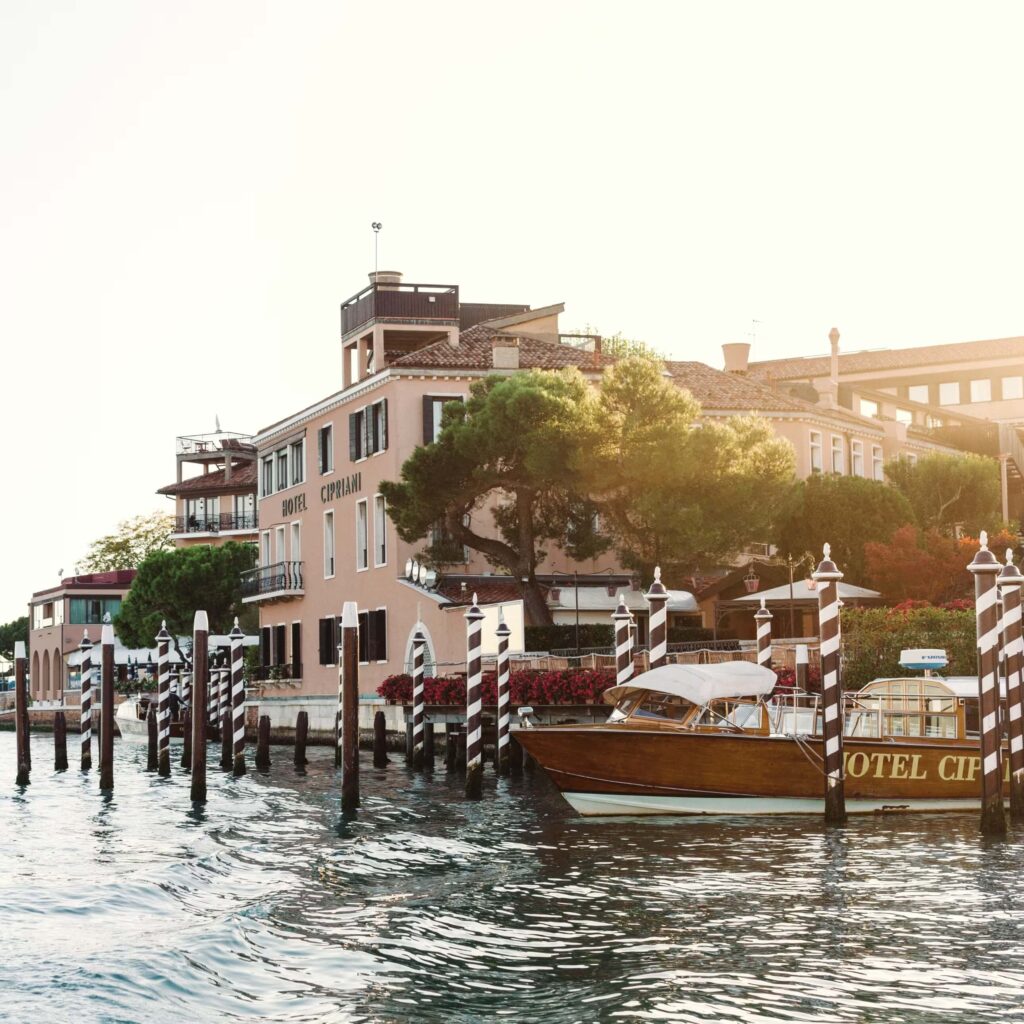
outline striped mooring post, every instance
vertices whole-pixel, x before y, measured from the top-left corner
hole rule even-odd
[[[343,725],[344,667],[343,663],[344,655],[344,637],[339,628],[337,646],[337,659],[338,681],[335,732],[335,768],[341,768],[343,764]]]
[[[81,657],[80,668],[81,682],[80,705],[81,756],[81,771],[90,771],[92,764],[92,663],[91,654],[93,646],[86,628],[83,632],[83,638],[79,646]]]
[[[27,681],[27,649],[24,641],[15,641],[15,714],[16,736],[16,784],[20,786],[28,785],[30,781],[30,750]]]
[[[219,650],[209,651],[208,666],[209,664],[207,706],[207,735],[215,738],[219,733],[218,709],[220,697],[221,663]]]
[[[618,604],[612,616],[614,625],[615,639],[616,674],[616,685],[626,684],[632,677],[634,672],[631,623],[632,616],[627,607],[623,595],[619,592],[618,599]]]
[[[358,807],[360,800],[359,769],[358,701],[359,697],[358,664],[358,610],[356,602],[344,602],[342,616],[339,664],[341,676],[340,687],[341,707],[339,711],[340,722],[339,741],[341,746],[342,770],[341,808],[343,813],[350,813]]]
[[[498,643],[496,672],[497,694],[497,729],[495,767],[498,776],[507,776],[510,772],[509,752],[511,715],[510,710],[510,665],[508,648],[511,631],[504,618],[503,611],[499,606],[499,620],[496,632]]]
[[[207,762],[207,725],[209,660],[208,651],[209,630],[208,617],[206,611],[198,610],[194,616],[192,657],[194,673],[192,683],[193,703],[191,749],[191,778],[190,797],[193,803],[205,802],[207,798],[206,766]]]
[[[222,722],[226,714],[231,719],[233,703],[232,696],[232,670],[230,653],[229,649],[222,649],[220,656],[221,669],[218,714],[218,722]],[[232,734],[230,729],[228,733],[229,752],[233,745],[230,738]],[[227,764],[225,769],[230,770],[231,765]]]
[[[471,606],[465,614],[467,625],[467,675],[466,679],[467,693],[466,716],[466,773],[465,796],[470,799],[479,799],[482,795],[482,728],[481,724],[482,702],[482,621],[484,617],[478,606],[477,596],[474,592]]]
[[[424,656],[426,644],[426,637],[423,632],[422,622],[418,621],[412,640],[413,650],[412,681],[413,714],[412,721],[412,758],[411,762],[413,770],[422,770],[424,765]]]
[[[649,656],[651,669],[663,666],[667,663],[667,614],[668,592],[662,583],[660,566],[654,569],[654,580],[648,592],[645,596],[649,606]]]
[[[1016,823],[1024,821],[1024,703],[1024,635],[1022,631],[1021,586],[1024,582],[1024,576],[1013,562],[1013,549],[1007,549],[1006,562],[997,579],[997,585],[1002,598],[1003,613],[1000,625],[1006,683],[1010,774],[1010,820]]]
[[[983,530],[980,535],[980,548],[967,568],[975,577],[975,604],[978,657],[981,779],[981,808],[980,831],[988,835],[1002,835],[1006,833],[1006,823],[1002,795],[1001,730],[999,724],[999,698],[997,672],[998,619],[996,605],[997,590],[996,579],[1001,565],[987,546],[987,534]]]
[[[823,558],[811,577],[817,583],[822,684],[825,809],[825,823],[840,824],[846,821],[843,754],[843,716],[842,693],[839,676],[840,662],[840,625],[838,599],[838,583],[844,576],[831,559],[830,545],[826,543],[823,548]]]
[[[100,729],[100,772],[99,785],[102,790],[112,789],[114,785],[113,763],[115,662],[114,657],[114,634],[109,612],[104,615],[104,620],[101,632]]]
[[[770,669],[772,665],[772,642],[771,625],[773,617],[772,613],[766,608],[764,599],[762,597],[759,610],[755,614],[757,645],[757,664]]]
[[[244,637],[236,616],[232,630],[229,634],[231,666],[231,698],[233,745],[233,775],[238,778],[246,773],[245,754],[244,701],[244,687],[243,668],[244,656],[243,645]]]
[[[160,630],[156,636],[157,647],[158,709],[158,775],[167,778],[170,774],[170,647],[172,637],[166,628],[166,621],[162,621]]]

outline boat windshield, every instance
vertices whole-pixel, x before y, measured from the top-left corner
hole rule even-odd
[[[628,698],[620,702],[617,708],[634,718],[657,719],[671,721],[682,721],[693,707],[691,703],[680,696],[651,691],[646,691],[637,696]]]

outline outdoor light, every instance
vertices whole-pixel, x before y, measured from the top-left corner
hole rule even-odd
[[[405,578],[411,580],[413,573],[413,562],[411,558],[406,561],[405,567]]]

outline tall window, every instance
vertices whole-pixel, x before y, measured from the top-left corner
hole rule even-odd
[[[301,561],[302,557],[301,550],[301,523],[294,521],[291,525],[291,560],[295,562]]]
[[[269,530],[261,533],[261,565],[268,566],[272,564],[271,549],[271,538]]]
[[[318,455],[319,473],[324,474],[332,472],[334,468],[333,437],[333,424],[328,424],[318,430]]]
[[[991,379],[977,379],[970,381],[970,400],[972,403],[977,402],[986,402],[991,401],[992,397]]]
[[[436,439],[440,432],[444,406],[451,402],[461,402],[465,399],[461,396],[432,396],[428,395],[423,397],[423,444],[430,444]]]
[[[304,439],[290,444],[291,484],[295,485],[303,483],[305,478],[304,473],[305,462],[304,457]]]
[[[881,446],[877,445],[872,445],[872,479],[879,481],[884,481],[883,454],[883,450]]]
[[[350,457],[353,462],[388,449],[387,398],[349,415],[349,423]]]
[[[274,458],[272,455],[264,458],[262,464],[262,495],[266,496],[273,493],[274,489],[273,483],[274,467]]]
[[[851,471],[852,475],[862,477],[864,476],[864,465],[863,442],[854,439],[851,443]]]
[[[1024,377],[1018,376],[1002,377],[1002,400],[1012,400],[1024,398]]]
[[[334,521],[334,512],[331,510],[324,513],[324,578],[332,578],[335,574],[335,544]]]
[[[823,468],[822,434],[817,431],[810,431],[810,467],[812,472],[821,472]]]
[[[838,474],[844,474],[844,464],[843,441],[842,437],[837,435],[831,435],[831,472]]]
[[[374,563],[376,567],[387,565],[386,519],[386,512],[384,495],[374,495]]]
[[[952,382],[944,382],[939,384],[939,401],[940,405],[955,405],[960,403],[960,384],[957,380]]]
[[[929,403],[929,388],[927,384],[918,384],[908,386],[908,400],[925,404]]]
[[[277,490],[285,489],[288,485],[288,452],[287,448],[281,448],[276,453],[276,466],[275,481]]]
[[[275,530],[276,562],[283,562],[287,560],[286,549],[286,531],[284,526],[278,526]]]
[[[363,499],[356,503],[356,546],[357,570],[362,570],[368,568],[368,540],[367,499]]]
[[[358,617],[359,625],[358,658],[361,663],[376,662],[387,662],[387,614],[385,608],[376,610],[360,612]]]
[[[337,656],[338,634],[338,623],[335,617],[319,619],[319,661],[321,665],[335,665]]]

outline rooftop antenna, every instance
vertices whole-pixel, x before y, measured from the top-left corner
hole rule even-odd
[[[219,415],[215,414],[215,433],[221,433],[221,427],[219,419]]]
[[[750,339],[752,351],[756,346],[757,330],[758,326],[762,324],[762,322],[756,319],[751,319],[751,330],[747,333],[747,337]]]
[[[378,243],[379,233],[382,227],[382,223],[374,221],[371,225],[374,233],[374,268],[375,280],[378,269]]]

